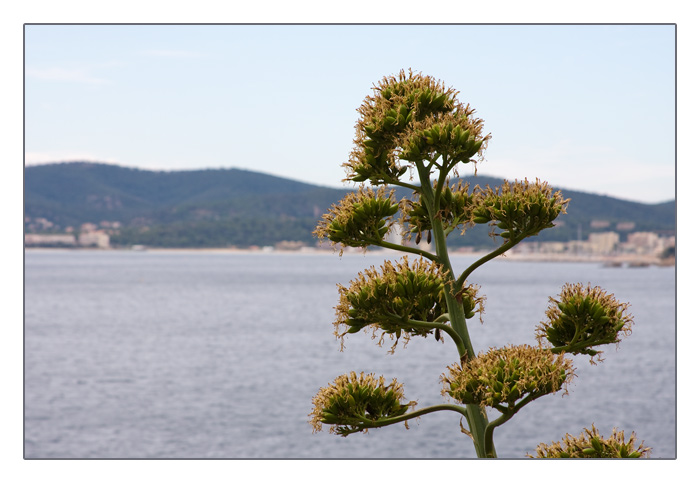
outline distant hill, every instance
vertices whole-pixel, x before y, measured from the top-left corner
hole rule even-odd
[[[119,222],[120,228],[112,231],[112,244],[184,247],[269,245],[286,240],[301,241],[310,245],[314,243],[311,233],[320,217],[328,207],[344,196],[347,190],[327,188],[255,172],[233,168],[184,171],[151,171],[98,163],[70,162],[25,167],[25,231],[63,231],[68,225],[77,229],[83,223]],[[675,230],[675,201],[650,205],[568,190],[561,190],[571,201],[562,225],[542,233],[540,240],[569,240],[581,236],[585,239],[590,231],[610,231],[620,222],[634,223],[634,231],[653,231],[671,235]],[[450,244],[455,246],[492,244],[485,230],[476,230],[472,236],[450,237]],[[480,176],[468,179],[471,185],[501,185],[502,179]],[[609,227],[591,228],[592,220],[611,222]],[[39,218],[49,222],[36,223]],[[398,192],[399,197],[408,192]]]

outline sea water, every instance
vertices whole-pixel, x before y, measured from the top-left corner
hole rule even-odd
[[[440,377],[458,356],[450,339],[416,338],[388,355],[389,344],[381,347],[364,331],[346,338],[343,352],[333,334],[334,307],[338,301],[337,283],[347,285],[361,270],[398,256],[394,253],[345,254],[170,251],[115,251],[28,250],[25,254],[24,389],[25,458],[474,458],[474,449],[467,436],[460,431],[460,416],[453,412],[431,413],[409,423],[409,430],[402,424],[341,437],[324,432],[314,434],[308,420],[314,394],[337,376],[351,371],[380,374],[403,383],[406,397],[422,406],[448,402],[440,393]],[[618,345],[603,347],[605,361],[592,365],[588,356],[575,356],[576,377],[567,391],[535,400],[494,432],[498,457],[521,458],[534,453],[538,443],[560,440],[566,433],[577,435],[593,423],[605,437],[616,427],[652,447],[652,458],[676,457],[676,352],[675,267],[607,268],[595,263],[538,263],[497,259],[477,269],[470,278],[486,299],[482,325],[476,317],[470,320],[469,331],[477,352],[508,344],[535,344],[535,327],[543,319],[549,296],[556,296],[565,282],[598,285],[629,305],[635,321],[632,334]],[[462,254],[453,258],[454,269],[461,271],[476,259]]]

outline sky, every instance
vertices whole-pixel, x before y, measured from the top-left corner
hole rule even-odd
[[[471,25],[298,25],[29,25],[24,26],[25,165],[72,160],[86,160],[154,170],[241,168],[332,187],[344,187],[344,164],[352,147],[358,107],[380,79],[408,69],[435,77],[459,91],[458,99],[474,108],[493,138],[477,173],[511,179],[538,178],[556,186],[648,203],[668,201],[676,197],[676,27],[672,25]],[[461,174],[473,174],[473,164],[461,170]]]

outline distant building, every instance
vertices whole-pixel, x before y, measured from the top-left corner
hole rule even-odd
[[[590,246],[590,242],[581,240],[572,240],[566,243],[566,249],[568,253],[578,255],[590,254],[591,252]]]
[[[615,232],[605,232],[601,233],[593,233],[589,234],[589,246],[591,254],[608,254],[614,252],[620,240],[619,234]]]
[[[539,249],[540,253],[563,253],[566,249],[566,243],[562,242],[539,242]]]
[[[99,231],[91,231],[93,232],[81,233],[78,238],[78,245],[85,247],[110,248],[110,239],[109,235],[103,232]]]
[[[76,246],[76,241],[75,236],[70,234],[25,234],[24,236],[25,246]]]
[[[623,247],[626,252],[631,253],[638,253],[636,254],[647,253],[656,254],[661,252],[665,247],[664,241],[656,233],[650,232],[637,232],[627,235],[627,241]]]

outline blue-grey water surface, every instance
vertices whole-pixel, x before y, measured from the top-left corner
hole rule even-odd
[[[409,423],[410,429],[397,425],[345,437],[313,432],[308,420],[313,395],[338,375],[352,371],[374,372],[403,382],[407,398],[418,401],[418,407],[447,402],[440,394],[440,376],[458,355],[449,339],[443,344],[431,338],[416,338],[390,356],[363,332],[348,337],[342,353],[332,329],[338,282],[345,285],[364,269],[396,254],[345,255],[224,252],[28,250],[25,255],[25,458],[475,458],[469,437],[460,432],[460,417],[454,412],[433,413]],[[536,400],[494,432],[499,457],[520,458],[533,453],[538,443],[559,440],[567,433],[577,435],[593,422],[605,437],[617,426],[653,447],[652,458],[676,457],[675,274],[674,267],[606,268],[594,263],[542,263],[496,260],[476,270],[471,279],[487,299],[483,326],[473,318],[469,329],[477,352],[508,344],[535,344],[534,327],[543,319],[549,296],[556,296],[565,282],[592,282],[629,304],[635,319],[633,333],[618,346],[604,347],[604,362],[592,365],[588,356],[576,356],[577,375],[566,396],[559,393]],[[455,270],[463,270],[475,257],[464,255],[452,258]]]

